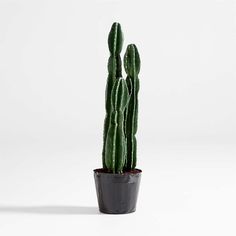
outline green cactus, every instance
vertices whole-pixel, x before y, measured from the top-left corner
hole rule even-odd
[[[106,89],[106,115],[104,123],[103,144],[103,150],[102,154],[103,160],[103,168],[113,173],[121,173],[125,171],[129,171],[135,169],[136,165],[136,152],[137,147],[135,135],[137,131],[138,99],[139,83],[138,75],[140,70],[140,59],[138,51],[134,44],[128,45],[124,58],[124,65],[127,76],[126,80],[122,79],[122,63],[120,55],[123,43],[123,36],[120,24],[118,23],[113,23],[108,39],[108,43],[110,54],[108,62],[108,75]]]
[[[126,80],[130,95],[130,100],[126,111],[125,132],[127,139],[127,148],[126,167],[124,167],[128,170],[133,170],[136,166],[136,162],[137,144],[135,135],[137,131],[138,113],[138,101],[139,81],[138,76],[140,69],[140,59],[139,54],[137,48],[134,44],[130,44],[132,45],[128,45],[124,58],[124,65],[127,76]]]
[[[105,163],[108,170],[114,173],[122,173],[125,164],[126,150],[126,138],[124,132],[124,111],[128,104],[129,100],[129,93],[128,88],[124,79],[120,78],[120,79],[116,80],[111,93],[111,100],[112,110],[107,135],[105,146]]]
[[[108,129],[111,117],[111,93],[113,86],[115,82],[118,78],[122,77],[122,67],[120,53],[122,49],[123,41],[123,35],[122,33],[120,24],[115,22],[112,26],[108,37],[108,47],[109,45],[110,56],[108,62],[108,75],[106,89],[106,115],[104,123],[103,144],[103,149],[102,153],[103,161],[103,168],[107,168],[105,161],[105,155],[106,149],[105,147]]]

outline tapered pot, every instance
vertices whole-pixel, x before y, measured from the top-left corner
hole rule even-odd
[[[133,171],[120,174],[107,173],[102,169],[94,169],[94,176],[96,188],[98,203],[100,212],[111,214],[124,214],[133,212],[136,210],[136,206],[141,176],[142,171],[138,169],[133,170]]]

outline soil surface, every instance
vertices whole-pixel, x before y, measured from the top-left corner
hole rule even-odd
[[[135,169],[133,170],[125,171],[122,173],[120,174],[137,174],[142,172],[143,171],[139,169]],[[98,169],[93,170],[98,173],[105,173],[116,174],[118,173],[113,173],[108,171],[107,169],[100,168]]]

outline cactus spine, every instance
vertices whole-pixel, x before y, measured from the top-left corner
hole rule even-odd
[[[136,164],[137,143],[135,135],[137,131],[138,113],[138,101],[139,81],[138,76],[140,69],[140,59],[139,54],[137,48],[134,44],[130,44],[127,48],[124,58],[124,65],[127,76],[126,80],[130,95],[130,99],[126,112],[125,131],[127,138],[127,153],[126,168],[127,170],[131,170],[135,168]]]
[[[103,161],[103,168],[107,168],[105,160],[106,150],[105,145],[106,147],[106,140],[110,121],[111,117],[111,92],[116,80],[122,76],[122,69],[120,53],[122,49],[123,43],[123,35],[121,29],[121,27],[119,23],[113,23],[108,38],[108,43],[110,54],[110,56],[108,62],[108,75],[106,89],[106,115],[104,123],[103,144],[103,149],[102,153]]]
[[[124,131],[124,112],[127,105],[129,101],[129,93],[128,88],[124,79],[120,78],[121,79],[116,80],[111,93],[111,104],[112,108],[110,120],[107,135],[105,146],[105,163],[107,168],[114,173],[122,173],[125,164],[126,150],[127,149],[126,144],[126,139]]]

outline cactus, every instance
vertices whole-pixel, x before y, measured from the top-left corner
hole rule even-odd
[[[105,146],[106,142],[107,134],[111,116],[111,93],[113,86],[115,82],[118,78],[122,77],[122,67],[120,53],[122,49],[123,41],[123,35],[122,33],[120,24],[115,22],[112,26],[108,37],[108,43],[110,54],[110,56],[108,62],[108,75],[106,89],[106,115],[104,123],[103,144],[103,149],[102,153],[103,161],[103,168],[107,168],[105,161],[105,154],[106,150]]]
[[[138,111],[138,99],[139,83],[138,74],[140,70],[140,59],[139,54],[137,48],[134,44],[130,44],[127,48],[124,58],[124,65],[127,76],[126,80],[130,95],[130,99],[126,112],[125,131],[127,139],[127,156],[126,167],[124,167],[128,170],[131,170],[135,168],[136,164],[136,160],[137,146],[136,139],[135,135],[137,131]]]
[[[136,165],[136,139],[135,135],[137,131],[138,100],[139,82],[138,76],[140,69],[140,60],[137,48],[134,44],[128,45],[124,58],[124,65],[127,76],[125,80],[122,77],[122,63],[120,55],[123,43],[123,36],[120,24],[118,23],[113,23],[108,39],[108,43],[110,54],[108,62],[108,75],[106,89],[106,115],[104,123],[103,144],[103,150],[102,154],[103,160],[103,168],[109,172],[116,173],[121,173],[125,171],[129,171],[134,169]]]
[[[114,173],[122,173],[125,164],[126,150],[126,138],[124,132],[124,112],[127,105],[129,101],[129,93],[128,88],[124,79],[120,78],[115,83],[112,89],[111,96],[111,102],[112,110],[107,135],[105,146],[105,163],[108,170]]]

